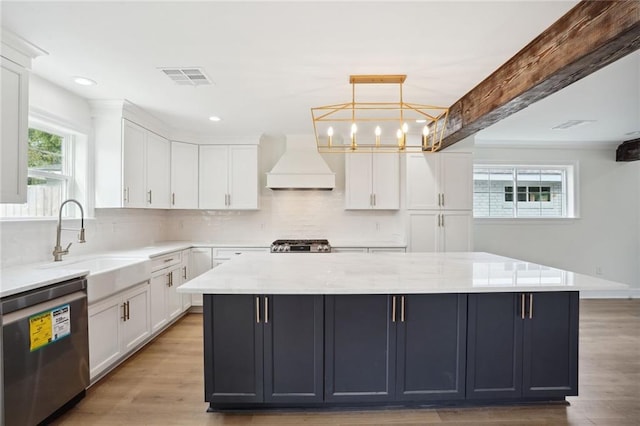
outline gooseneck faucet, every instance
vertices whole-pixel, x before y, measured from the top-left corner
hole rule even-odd
[[[81,216],[81,226],[79,230],[80,232],[78,238],[78,243],[85,243],[84,214],[82,205],[78,201],[74,199],[68,199],[60,205],[59,212],[59,218],[58,222],[57,229],[56,245],[52,253],[54,257],[54,261],[62,261],[62,256],[69,253],[69,248],[72,243],[69,243],[67,247],[63,250],[61,246],[61,230],[76,230],[78,229],[62,228],[62,213],[64,205],[70,202],[77,204],[80,210]]]

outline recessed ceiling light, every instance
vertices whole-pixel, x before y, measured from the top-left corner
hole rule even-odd
[[[78,76],[77,76],[73,78],[73,81],[77,84],[85,86],[90,86],[98,84],[93,80],[84,77]]]
[[[415,122],[418,123],[426,123],[427,120],[425,119],[416,119]]]
[[[221,118],[217,116],[210,116],[209,119],[210,121],[217,122],[221,121]]]

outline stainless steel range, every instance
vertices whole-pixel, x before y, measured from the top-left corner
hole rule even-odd
[[[331,247],[327,239],[308,239],[306,240],[275,240],[271,245],[271,253],[278,253],[293,252],[300,253],[327,253],[331,252]]]

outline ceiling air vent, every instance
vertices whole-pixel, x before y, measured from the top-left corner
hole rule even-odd
[[[188,68],[160,68],[162,72],[178,85],[185,85],[196,86],[213,84],[204,73],[202,69],[195,67],[190,67]]]

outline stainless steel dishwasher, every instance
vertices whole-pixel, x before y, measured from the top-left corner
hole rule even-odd
[[[86,279],[82,278],[67,281],[2,299],[0,307],[2,330],[4,420],[6,426],[39,424],[53,415],[58,414],[76,403],[84,396],[89,382],[88,328]]]

